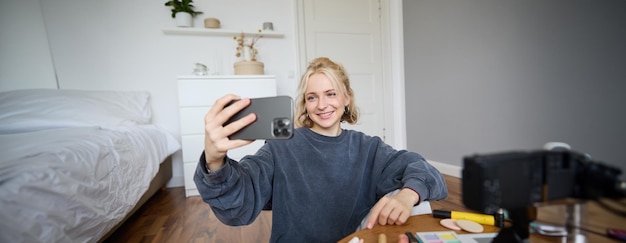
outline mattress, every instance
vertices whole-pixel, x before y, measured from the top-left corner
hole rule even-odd
[[[161,161],[180,149],[180,144],[168,133],[157,126],[149,125],[73,127],[4,134],[0,134],[0,206],[0,242],[94,242],[100,239],[130,211],[148,188],[152,178],[156,175]]]

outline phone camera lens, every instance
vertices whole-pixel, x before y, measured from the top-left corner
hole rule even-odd
[[[275,118],[273,124],[273,128],[272,132],[275,137],[290,137],[292,133],[292,129],[290,126],[291,121],[287,118]]]
[[[290,134],[290,133],[289,129],[283,129],[282,131],[282,135],[285,136],[289,136]]]
[[[277,125],[280,127],[284,127],[288,126],[290,122],[289,121],[288,119],[278,119],[277,121]]]

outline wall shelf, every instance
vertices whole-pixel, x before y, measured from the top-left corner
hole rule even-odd
[[[162,30],[164,34],[173,35],[186,35],[209,36],[228,36],[233,37],[231,36],[239,35],[242,31],[238,30],[226,29],[219,29],[197,28],[187,28],[179,27],[177,28],[166,28]],[[284,34],[279,32],[271,31],[263,31],[261,35],[265,38],[283,38]],[[254,36],[259,32],[253,31],[243,31],[246,36]]]

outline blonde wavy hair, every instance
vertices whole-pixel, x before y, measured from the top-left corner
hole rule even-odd
[[[297,90],[298,94],[295,103],[295,127],[313,127],[313,121],[307,116],[305,94],[309,79],[314,74],[324,74],[331,82],[334,88],[337,92],[346,96],[349,100],[349,104],[344,109],[344,113],[341,118],[342,122],[347,122],[354,125],[357,121],[359,116],[358,109],[355,104],[354,99],[354,93],[350,85],[350,82],[343,65],[334,62],[330,59],[326,57],[318,57],[310,62],[306,70],[301,79]]]

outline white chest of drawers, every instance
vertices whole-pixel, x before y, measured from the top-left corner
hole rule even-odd
[[[249,98],[276,96],[276,80],[275,76],[246,76],[240,75],[238,76],[181,76],[177,78],[178,86],[178,95],[181,135],[185,191],[187,197],[192,196],[199,195],[195,184],[193,178],[200,156],[204,148],[204,117],[218,98],[230,93]],[[251,144],[228,152],[228,157],[238,160],[248,154],[253,154],[263,145],[264,141],[258,140]]]

